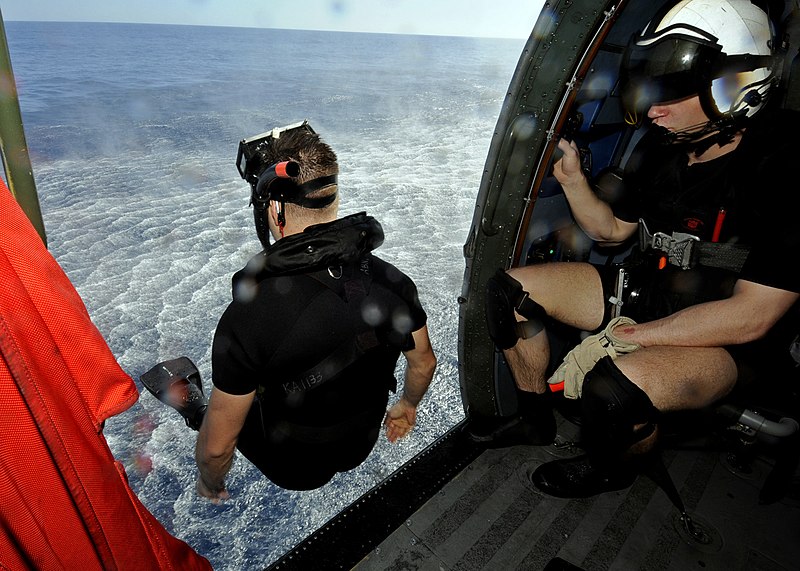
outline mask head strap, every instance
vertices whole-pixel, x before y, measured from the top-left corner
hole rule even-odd
[[[263,168],[264,156],[263,151],[287,132],[301,130],[311,134],[316,133],[306,120],[298,123],[275,129],[240,141],[236,163],[239,174],[251,185],[251,204],[254,208],[255,225],[260,240],[266,249],[269,244],[269,233],[264,214],[271,200],[276,201],[278,224],[282,234],[285,223],[285,203],[293,203],[305,208],[314,209],[324,208],[336,201],[337,191],[322,197],[309,198],[309,195],[328,186],[336,185],[338,180],[337,175],[324,176],[298,184],[293,179],[300,175],[300,166],[296,161],[288,160]]]

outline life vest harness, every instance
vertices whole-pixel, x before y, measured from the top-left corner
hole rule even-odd
[[[295,376],[293,381],[282,383],[287,395],[294,391],[285,389],[288,386],[296,386],[301,391],[317,387],[335,377],[371,349],[378,346],[379,342],[374,328],[371,327],[360,332],[354,337],[345,341],[321,361]],[[365,257],[361,262],[357,270],[352,266],[346,269],[341,266],[327,269],[327,273],[334,281],[327,280],[318,271],[308,275],[338,295],[346,304],[360,307],[370,288],[371,278],[369,271],[369,258]],[[351,274],[358,272],[357,276]]]
[[[360,308],[371,287],[372,279],[369,253],[381,245],[384,238],[383,229],[375,219],[362,211],[331,222],[310,226],[301,233],[282,238],[251,259],[246,268],[237,273],[233,280],[233,294],[235,299],[238,284],[250,282],[256,284],[271,277],[284,276],[290,279],[314,279],[335,293],[345,303]],[[374,327],[363,324],[355,335],[345,340],[322,360],[301,372],[289,374],[281,384],[284,397],[314,389],[331,380],[370,351],[381,345]],[[256,392],[256,401],[265,438],[267,425],[303,441],[316,440],[321,428],[291,424],[282,420],[274,423],[274,409],[267,410],[281,395],[260,385]],[[323,427],[327,440],[335,440],[348,431],[361,420],[361,414],[336,426]],[[387,389],[396,391],[396,381],[392,375],[387,381]]]
[[[370,327],[343,342],[322,360],[305,370],[291,376],[290,380],[281,383],[285,396],[317,389],[322,385],[338,377],[343,371],[362,357],[369,351],[380,345],[375,329]],[[296,440],[309,443],[320,443],[336,441],[376,414],[371,410],[365,411],[334,425],[321,426],[306,426],[281,419],[276,423],[267,423],[266,419],[271,417],[264,412],[265,399],[269,398],[264,387],[259,387],[256,398],[261,414],[261,422],[266,436],[266,427],[276,430]],[[371,281],[369,258],[365,256],[357,265],[330,267],[324,270],[303,275],[314,279],[335,293],[345,303],[360,307],[370,289]],[[396,379],[392,377],[387,388],[393,392],[397,389]]]

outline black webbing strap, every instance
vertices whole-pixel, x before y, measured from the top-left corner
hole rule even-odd
[[[524,296],[519,303],[516,310],[519,315],[526,318],[526,321],[517,322],[516,328],[520,338],[525,339],[531,338],[537,334],[545,327],[542,318],[546,316],[541,306],[530,298],[527,292],[523,292]]]
[[[639,219],[639,246],[642,252],[652,249],[664,253],[669,263],[684,269],[691,269],[698,265],[733,271],[737,273],[741,271],[749,253],[751,247],[734,243],[701,241],[692,235],[675,232],[671,235],[661,232],[651,233],[643,219]]]
[[[739,273],[746,262],[750,249],[748,246],[744,246],[739,244],[729,243],[701,242],[695,243],[696,257],[696,264],[703,266],[729,270]]]

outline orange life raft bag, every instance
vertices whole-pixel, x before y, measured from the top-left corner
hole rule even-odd
[[[139,395],[133,380],[122,370],[65,273],[51,255],[6,186],[0,178],[0,492],[0,569],[19,570],[210,570],[208,561],[168,533],[130,489],[123,466],[114,459],[102,432],[102,421],[133,406]]]

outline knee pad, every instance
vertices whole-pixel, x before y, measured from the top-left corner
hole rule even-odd
[[[529,297],[528,292],[522,289],[522,285],[503,270],[499,268],[494,276],[489,279],[486,286],[485,310],[489,335],[497,347],[502,350],[512,348],[519,338],[531,338],[544,328],[543,320],[547,315],[543,307]],[[526,318],[527,321],[517,322],[515,312]]]
[[[644,439],[654,432],[658,413],[648,395],[624,375],[609,356],[600,359],[593,369],[585,375],[581,401],[582,423],[582,439],[594,452],[614,456],[628,449],[631,445]]]

